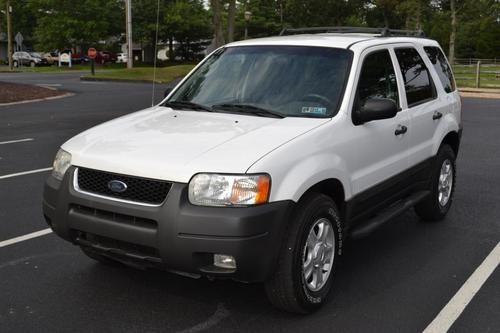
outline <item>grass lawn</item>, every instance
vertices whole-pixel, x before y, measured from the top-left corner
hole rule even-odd
[[[21,66],[12,70],[15,72],[51,73],[61,72],[76,71],[90,71],[90,64],[73,64],[71,68],[66,65],[59,67],[55,64],[51,66],[36,66],[38,67]],[[108,64],[104,65],[96,65],[96,69],[103,70],[120,68],[124,68],[127,66],[124,64]],[[9,70],[8,66],[0,66],[0,72],[8,72]]]
[[[127,69],[125,64],[117,64],[95,65],[95,76],[91,76],[90,72],[91,68],[89,64],[75,64],[70,68],[67,66],[59,67],[55,65],[51,66],[29,67],[21,67],[14,69],[14,72],[52,73],[75,71],[85,71],[89,73],[83,75],[86,77],[94,77],[98,79],[141,80],[152,81],[153,79],[153,69],[150,65],[136,64],[133,69]],[[184,76],[196,65],[194,64],[169,64],[164,67],[158,67],[156,70],[156,82],[161,83],[165,83]],[[8,72],[9,70],[8,66],[0,66],[0,72]]]
[[[480,68],[480,88],[500,88],[500,65],[482,65]],[[455,77],[458,87],[475,87],[476,75],[476,65],[455,65],[453,68]],[[499,78],[496,78],[498,74]]]
[[[93,77],[100,79],[109,79],[132,80],[144,80],[153,81],[153,68],[149,67],[136,67],[132,69],[114,69],[102,71],[96,68],[96,75]],[[156,82],[161,83],[165,83],[184,76],[196,65],[188,64],[190,65],[177,65],[166,67],[161,67],[156,69]],[[91,78],[91,74],[84,76]]]

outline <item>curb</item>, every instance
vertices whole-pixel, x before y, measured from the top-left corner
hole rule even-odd
[[[473,91],[475,92],[470,91],[466,91],[460,90],[462,91],[459,91],[461,96],[464,97],[482,98],[491,99],[500,99],[500,92],[494,92],[494,93],[482,91]]]
[[[5,106],[9,106],[14,105],[31,103],[38,102],[53,100],[59,99],[72,96],[76,95],[73,93],[65,93],[65,94],[57,96],[54,96],[43,98],[29,100],[25,100],[16,102],[4,103],[0,103],[0,107]]]
[[[82,81],[89,81],[114,82],[135,83],[153,83],[153,80],[146,80],[126,79],[106,78],[99,78],[95,77],[81,76],[80,79]],[[169,82],[155,81],[155,83],[160,84],[165,84]]]

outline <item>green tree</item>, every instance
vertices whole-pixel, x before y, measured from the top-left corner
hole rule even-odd
[[[358,25],[364,25],[365,4],[366,6],[368,1],[353,0],[349,1],[337,0],[287,0],[285,6],[285,13],[284,18],[286,25],[294,27],[325,26]],[[279,5],[279,1],[274,1],[275,4]]]
[[[123,3],[118,1],[96,0],[81,0],[77,1],[65,0],[30,0],[27,6],[36,15],[36,24],[33,35],[36,47],[40,50],[51,50],[79,46],[83,48],[97,45],[99,41],[104,40],[111,36],[117,35],[121,32],[124,19]]]
[[[169,41],[169,57],[173,60],[173,41],[175,40],[180,43],[181,56],[188,59],[193,57],[195,53],[199,51],[199,43],[192,43],[211,37],[210,22],[209,13],[204,9],[203,1],[197,0],[185,0],[170,3],[164,12],[161,28],[161,38]]]

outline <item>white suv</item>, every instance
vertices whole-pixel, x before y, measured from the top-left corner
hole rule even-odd
[[[286,31],[291,35],[232,43],[215,51],[198,65],[159,105],[103,124],[80,134],[63,144],[56,157],[53,173],[46,182],[43,206],[46,220],[57,235],[80,246],[87,255],[101,262],[117,261],[136,266],[161,268],[193,277],[228,278],[248,282],[264,282],[272,304],[289,311],[303,313],[313,310],[323,303],[331,287],[335,268],[347,237],[362,237],[411,206],[424,221],[442,220],[451,206],[455,182],[455,162],[461,138],[461,103],[450,67],[438,43],[427,38],[400,36],[405,33],[379,29],[328,29]]]

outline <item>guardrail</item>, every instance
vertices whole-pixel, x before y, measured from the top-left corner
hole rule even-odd
[[[462,59],[457,59],[453,68],[458,87],[490,88],[500,88],[500,59],[493,59],[472,59],[466,59],[470,62],[475,61],[474,63],[463,63]]]

